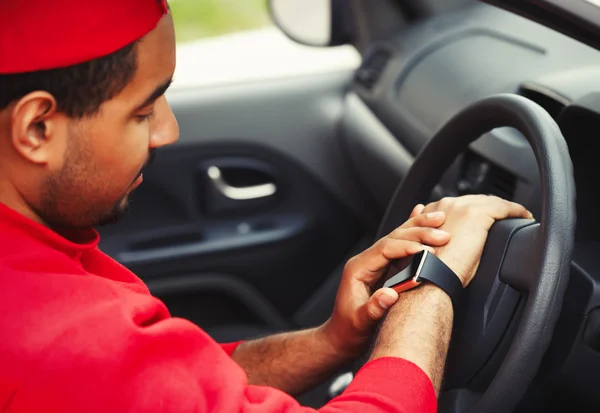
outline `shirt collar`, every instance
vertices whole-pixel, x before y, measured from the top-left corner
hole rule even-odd
[[[76,230],[65,231],[62,235],[41,224],[38,223],[26,217],[1,203],[0,204],[0,244],[6,242],[15,243],[21,243],[25,241],[29,243],[42,244],[64,252],[70,255],[76,255],[80,253],[88,251],[97,247],[100,238],[98,233],[94,229]]]

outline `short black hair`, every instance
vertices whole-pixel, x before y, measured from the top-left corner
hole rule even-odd
[[[113,98],[121,92],[134,77],[137,67],[136,41],[124,47],[109,55],[79,64],[63,68],[32,72],[12,74],[0,74],[0,110],[29,93],[40,90],[45,91],[53,95],[57,103],[57,110],[73,118],[80,118],[96,114],[103,103]]]

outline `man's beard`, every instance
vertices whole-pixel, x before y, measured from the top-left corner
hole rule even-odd
[[[109,213],[102,217],[95,226],[104,226],[114,224],[118,222],[128,214],[131,210],[130,205],[130,193],[123,195],[123,197],[117,201]],[[153,163],[156,157],[156,149],[150,149],[148,159],[141,169],[135,179],[137,180],[144,170]]]
[[[96,226],[104,226],[114,224],[118,222],[130,212],[130,203],[129,196],[127,195],[118,201],[114,206],[110,212],[100,219]]]
[[[116,223],[124,217],[130,210],[131,185],[127,190],[113,205],[110,209],[102,211],[99,207],[99,203],[93,203],[82,189],[89,185],[90,180],[80,180],[84,176],[93,176],[99,172],[81,169],[81,165],[85,165],[80,159],[72,158],[65,163],[65,169],[56,175],[49,177],[44,186],[46,192],[43,198],[41,211],[36,211],[45,222],[52,227],[59,228],[84,229],[99,226],[103,226]],[[150,149],[148,159],[135,178],[137,180],[145,168],[152,163],[155,157],[155,151]],[[92,189],[87,193],[91,194],[98,191]],[[98,186],[100,181],[95,181]],[[102,190],[99,185],[98,190]]]

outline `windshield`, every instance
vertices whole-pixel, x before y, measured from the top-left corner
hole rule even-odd
[[[600,50],[600,0],[481,0],[483,1],[517,13],[525,17],[543,24]]]
[[[531,3],[539,3],[543,6],[546,5],[547,7],[556,9],[557,14],[565,13],[566,14],[575,16],[580,19],[587,21],[593,25],[596,26],[600,25],[600,0],[536,0]]]

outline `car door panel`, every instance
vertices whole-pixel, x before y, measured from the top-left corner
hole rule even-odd
[[[348,75],[339,73],[276,81],[174,92],[169,98],[180,125],[181,137],[177,144],[159,150],[155,161],[144,173],[144,183],[132,197],[130,214],[117,225],[100,228],[102,237],[101,248],[144,279],[154,294],[166,303],[173,315],[187,318],[211,332],[221,331],[229,325],[236,329],[236,334],[213,334],[222,337],[243,338],[251,332],[282,330],[322,320],[325,315],[321,313],[332,305],[335,295],[331,279],[337,284],[344,261],[356,251],[356,245],[364,245],[370,207],[346,169],[344,154],[339,145],[338,127]]]
[[[339,125],[344,113],[344,97],[352,84],[354,71],[341,71],[330,73],[287,77],[188,90],[176,89],[167,96],[180,125],[180,139],[176,146],[197,145],[203,143],[233,144],[248,143],[262,146],[286,156],[295,161],[322,183],[328,191],[354,213],[361,220],[371,223],[378,222],[368,202],[354,181],[347,176],[349,169],[340,140]]]

